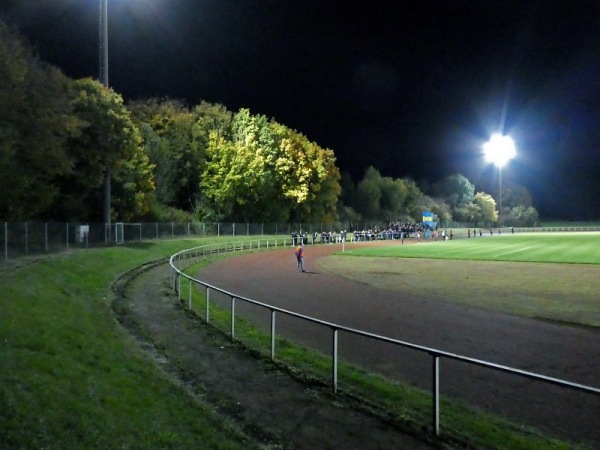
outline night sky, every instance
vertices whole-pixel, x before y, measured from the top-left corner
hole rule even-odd
[[[600,1],[574,0],[515,1],[447,0],[434,1],[274,0],[109,0],[109,84],[127,100],[148,97],[171,97],[195,106],[201,100],[225,105],[232,112],[244,107],[285,124],[335,152],[339,167],[359,180],[370,164],[386,176],[405,177],[432,182],[452,173],[462,173],[480,189],[498,197],[498,170],[483,160],[481,145],[496,131],[512,135],[519,155],[501,170],[504,187],[514,182],[528,188],[543,219],[600,220]],[[98,77],[98,0],[0,0],[0,14],[30,40],[42,59],[61,68],[71,78]]]

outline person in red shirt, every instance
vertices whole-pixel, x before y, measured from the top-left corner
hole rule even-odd
[[[304,251],[303,246],[301,243],[300,245],[296,247],[295,254],[297,261],[297,268],[298,272],[305,272],[303,265]]]

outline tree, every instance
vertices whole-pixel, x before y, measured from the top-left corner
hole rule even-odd
[[[265,221],[270,219],[278,199],[273,169],[274,159],[274,139],[268,127],[268,120],[263,116],[254,116],[246,109],[242,109],[234,116],[232,124],[232,141],[220,136],[216,130],[209,132],[208,160],[200,184],[205,196],[233,220],[252,221],[250,220]]]
[[[359,182],[357,189],[357,204],[358,210],[364,218],[372,220],[381,218],[381,210],[380,206],[381,192],[380,187],[376,181],[371,179],[366,178]]]
[[[402,217],[408,217],[412,220],[420,219],[422,211],[422,193],[414,181],[408,178],[396,179],[381,176],[378,170],[371,166],[366,169],[364,177],[358,184],[356,189],[354,205],[357,212],[367,219],[373,219],[391,221],[395,221]]]
[[[156,201],[165,205],[188,211],[196,208],[201,199],[200,184],[200,177],[205,168],[210,130],[217,130],[220,135],[228,137],[231,119],[231,115],[224,107],[203,102],[191,111],[179,101],[167,99],[160,101],[156,99],[132,102],[128,105],[142,133],[144,148],[154,166],[153,173],[156,185]]]
[[[517,185],[507,187],[503,188],[502,193],[503,206],[510,208],[513,208],[520,205],[526,207],[526,208],[532,206],[533,202],[532,197],[530,193],[525,187]]]
[[[432,197],[444,199],[445,202],[453,208],[458,208],[466,206],[473,202],[475,190],[474,185],[464,176],[460,174],[455,174],[444,178],[432,185]]]
[[[304,221],[321,220],[334,220],[336,213],[335,207],[340,192],[338,171],[333,152],[322,148],[299,133],[273,121],[268,121],[265,116],[253,115],[246,109],[242,109],[233,117],[230,139],[215,130],[210,132],[206,168],[202,175],[200,186],[207,201],[225,216],[233,220],[258,221],[300,220]]]
[[[423,194],[414,181],[408,178],[405,178],[401,180],[406,188],[406,195],[403,202],[402,206],[404,211],[408,213],[409,217],[418,222],[422,216],[422,210],[420,206],[421,200]]]
[[[42,217],[57,197],[60,188],[54,183],[55,178],[73,170],[66,146],[67,140],[78,133],[80,124],[72,112],[67,92],[68,79],[58,70],[39,61],[15,33],[11,32],[5,24],[0,21],[0,106],[0,193],[0,216],[7,220],[26,220],[36,217]]]
[[[539,219],[537,211],[532,207],[526,207],[522,205],[519,205],[511,209],[506,221],[506,224],[510,226],[521,226],[530,227],[537,226]]]
[[[496,203],[492,196],[483,192],[478,192],[474,197],[473,202],[479,209],[478,215],[473,217],[475,222],[479,222],[490,223],[498,221],[498,212],[496,209]]]
[[[148,209],[150,195],[154,188],[151,173],[151,166],[146,155],[141,150],[141,138],[139,132],[123,102],[122,97],[91,78],[79,79],[70,84],[71,107],[82,124],[80,134],[70,137],[68,144],[71,169],[67,175],[57,177],[57,182],[60,186],[60,198],[53,208],[61,218],[71,220],[102,220],[102,191],[103,181],[107,168],[111,169],[114,181],[113,185],[114,201],[111,215],[116,219],[121,219],[142,213]]]

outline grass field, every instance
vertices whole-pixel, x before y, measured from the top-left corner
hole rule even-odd
[[[448,241],[427,241],[415,246],[411,245],[365,248],[352,250],[351,245],[347,246],[344,255],[353,256],[419,258],[494,261],[535,262],[560,263],[591,264],[600,264],[600,233],[551,233],[533,234],[498,235]]]
[[[345,251],[322,261],[323,267],[342,276],[381,288],[405,292],[409,295],[424,295],[448,301],[529,317],[595,327],[600,327],[600,238],[600,233],[572,234],[557,234],[506,235],[483,238],[427,242],[419,244],[353,249],[349,244]]]

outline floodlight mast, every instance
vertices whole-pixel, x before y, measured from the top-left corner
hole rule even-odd
[[[498,226],[502,225],[501,219],[502,209],[502,167],[506,165],[508,161],[516,156],[516,148],[513,139],[509,136],[508,136],[497,133],[492,135],[489,141],[483,145],[484,156],[486,161],[494,164],[498,168],[499,174],[499,203]]]
[[[108,0],[99,0],[99,78],[106,89],[109,85],[108,78],[108,23],[107,4]],[[106,165],[103,189],[104,190],[103,201],[103,218],[105,226],[105,242],[111,242],[111,172],[108,160]]]

